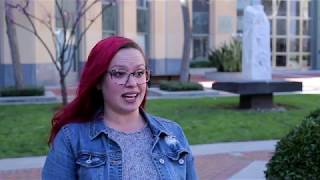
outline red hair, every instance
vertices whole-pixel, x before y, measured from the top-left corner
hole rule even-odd
[[[90,121],[99,108],[103,107],[103,97],[101,91],[97,90],[96,86],[101,80],[108,68],[111,61],[115,55],[120,49],[127,48],[134,48],[138,50],[143,54],[143,52],[139,46],[133,41],[127,38],[116,36],[111,37],[107,38],[100,41],[94,46],[89,55],[81,76],[75,99],[56,113],[55,114],[52,119],[52,126],[50,135],[49,140],[49,144],[52,143],[56,135],[61,128],[65,125],[72,122],[83,122]],[[143,108],[146,100],[146,94],[140,107]]]

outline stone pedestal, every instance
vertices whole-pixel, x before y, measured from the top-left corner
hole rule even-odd
[[[212,84],[212,89],[225,91],[233,93],[239,94],[240,96],[239,108],[244,109],[269,109],[274,106],[273,101],[273,93],[278,92],[285,92],[302,91],[302,82],[280,81],[240,81],[238,82],[216,82]]]

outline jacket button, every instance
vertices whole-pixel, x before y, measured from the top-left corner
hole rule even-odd
[[[160,164],[164,164],[165,163],[164,159],[160,158],[162,159],[159,159]]]
[[[184,160],[183,159],[179,159],[178,163],[182,165],[183,163],[184,165]]]

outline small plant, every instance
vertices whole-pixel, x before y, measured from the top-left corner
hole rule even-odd
[[[233,40],[228,44],[225,44],[221,47],[210,52],[209,55],[209,60],[213,66],[217,68],[218,72],[240,72],[241,70],[242,49],[242,45],[240,41],[235,39],[231,39]]]
[[[188,82],[172,81],[161,81],[160,84],[160,88],[161,90],[172,91],[186,91],[199,90],[203,90],[203,86],[200,84],[192,82]]]
[[[320,108],[307,116],[303,121],[300,126],[295,127],[292,131],[278,142],[275,153],[267,165],[267,169],[265,173],[267,179],[319,179],[320,175]]]
[[[17,89],[14,87],[8,87],[0,89],[0,96],[4,97],[21,96],[40,96],[44,95],[44,87],[26,87],[21,89]]]
[[[192,68],[201,68],[214,67],[212,63],[210,61],[203,59],[205,60],[197,60],[191,61],[190,66]]]

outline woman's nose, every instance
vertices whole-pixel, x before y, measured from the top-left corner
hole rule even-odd
[[[123,85],[126,86],[136,86],[137,84],[137,83],[133,75],[134,74],[129,74],[128,78],[125,84]]]

